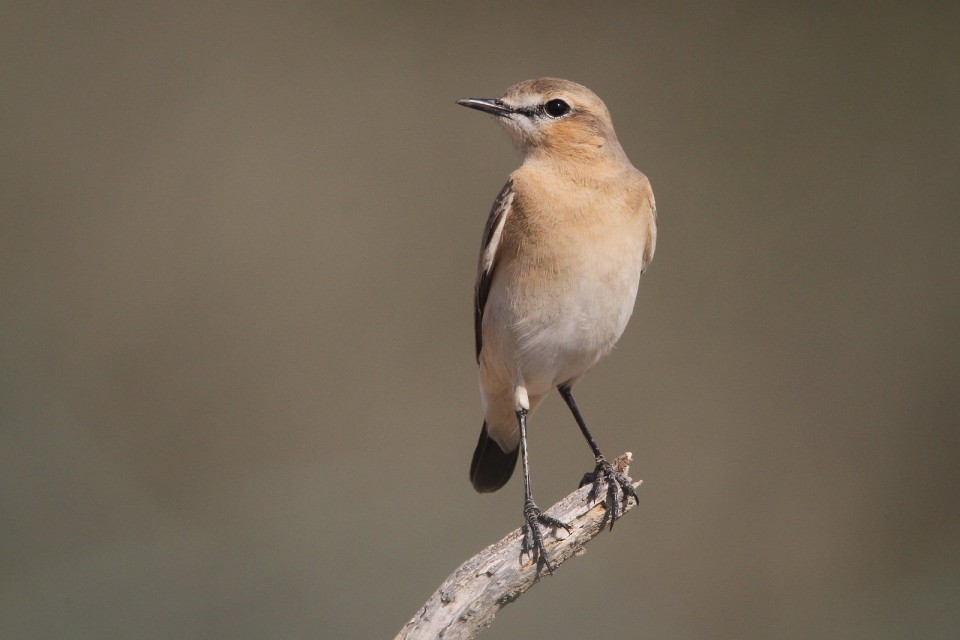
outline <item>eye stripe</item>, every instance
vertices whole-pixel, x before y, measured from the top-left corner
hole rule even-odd
[[[571,110],[570,105],[563,100],[557,98],[537,105],[534,107],[518,107],[514,108],[514,113],[531,118],[545,116],[551,118],[558,118],[568,114]]]

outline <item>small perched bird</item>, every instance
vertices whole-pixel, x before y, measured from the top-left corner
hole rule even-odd
[[[458,104],[492,114],[505,127],[521,157],[521,166],[513,172],[494,202],[484,230],[475,288],[475,335],[484,421],[470,469],[470,478],[477,492],[494,492],[508,481],[521,454],[524,474],[524,549],[552,571],[539,525],[568,528],[566,524],[543,514],[533,501],[527,451],[527,419],[549,392],[556,388],[568,406],[595,456],[595,468],[580,484],[593,483],[593,496],[605,482],[610,526],[618,517],[620,501],[637,496],[630,481],[603,457],[587,427],[571,394],[572,385],[614,347],[632,314],[640,276],[654,257],[658,223],[650,181],[632,165],[618,142],[607,107],[591,90],[573,82],[550,77],[517,83],[497,99],[460,99]]]

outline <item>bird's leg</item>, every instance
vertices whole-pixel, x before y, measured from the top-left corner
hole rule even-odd
[[[572,395],[570,385],[560,385],[558,390],[571,411],[578,425],[594,454],[597,463],[593,472],[585,474],[581,481],[580,487],[592,482],[590,496],[594,499],[598,498],[600,485],[606,482],[606,493],[607,515],[610,520],[610,529],[621,513],[621,500],[625,506],[630,496],[638,502],[637,494],[630,479],[615,468],[602,454],[587,427],[580,413]]]
[[[525,491],[525,495],[523,512],[525,521],[523,529],[524,536],[521,553],[527,553],[532,557],[536,553],[538,570],[541,564],[545,565],[548,571],[552,576],[553,568],[549,561],[543,540],[543,536],[539,525],[544,524],[555,528],[560,527],[569,532],[569,526],[557,519],[544,514],[534,502],[532,498],[531,484],[528,459],[526,433],[526,419],[528,411],[524,408],[519,408],[516,413],[519,422],[521,455],[523,467]]]

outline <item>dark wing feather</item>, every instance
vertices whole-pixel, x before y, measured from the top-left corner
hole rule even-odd
[[[508,180],[495,200],[493,204],[485,226],[479,260],[474,295],[474,310],[476,355],[478,363],[482,346],[482,327],[483,315],[493,276],[496,262],[496,256],[503,227],[509,212],[513,198],[513,180]]]

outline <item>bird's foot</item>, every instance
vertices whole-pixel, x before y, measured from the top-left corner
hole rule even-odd
[[[593,484],[589,496],[591,500],[596,500],[600,495],[600,485],[606,485],[606,516],[609,520],[611,531],[615,521],[622,515],[621,502],[626,506],[630,497],[639,502],[635,489],[630,478],[617,469],[601,455],[596,458],[596,466],[594,472],[584,474],[579,486],[582,487],[588,484]]]
[[[538,570],[541,565],[545,565],[549,573],[553,575],[553,568],[548,558],[543,539],[543,534],[540,528],[541,524],[555,528],[562,528],[569,532],[569,526],[563,522],[545,514],[536,505],[531,498],[526,498],[523,511],[525,522],[523,529],[523,541],[520,554],[527,554],[531,557],[536,556]]]

